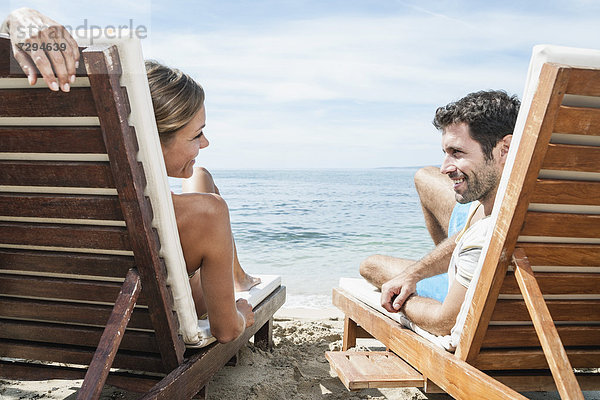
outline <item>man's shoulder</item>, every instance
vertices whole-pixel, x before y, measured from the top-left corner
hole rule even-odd
[[[451,264],[456,269],[455,278],[463,287],[468,288],[472,280],[484,247],[489,229],[493,227],[492,220],[490,217],[486,217],[473,224],[463,235],[455,250]]]
[[[477,222],[486,218],[485,211],[484,213],[484,208],[479,201],[475,201],[471,204],[473,204],[470,209],[470,213],[472,213],[471,222],[471,226],[473,225]]]
[[[493,227],[493,219],[489,216],[487,216],[473,223],[464,233],[461,239],[462,248],[469,247],[483,247],[487,236],[488,231]]]

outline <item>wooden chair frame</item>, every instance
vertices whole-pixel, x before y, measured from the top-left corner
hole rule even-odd
[[[0,89],[1,117],[52,117],[97,116],[101,126],[68,128],[0,126],[0,152],[42,152],[107,153],[109,162],[74,163],[46,161],[0,161],[0,185],[19,186],[23,180],[37,186],[86,186],[91,179],[99,187],[117,189],[118,201],[100,196],[36,194],[0,192],[0,214],[9,218],[48,217],[66,217],[96,219],[124,219],[125,227],[111,226],[90,228],[86,225],[46,224],[0,221],[0,243],[83,248],[99,245],[112,249],[133,252],[133,259],[112,255],[22,250],[18,248],[0,248],[0,270],[29,270],[34,276],[0,275],[0,357],[9,357],[0,361],[0,377],[31,380],[85,378],[77,399],[98,399],[105,382],[136,392],[145,392],[144,399],[189,399],[201,392],[215,373],[223,366],[254,336],[256,345],[269,350],[272,345],[272,316],[285,300],[285,287],[279,287],[255,309],[255,324],[234,341],[226,344],[217,343],[201,349],[187,349],[178,331],[178,322],[168,285],[164,260],[159,256],[160,245],[157,233],[152,226],[151,200],[144,195],[146,180],[143,167],[136,159],[138,148],[135,129],[128,125],[129,105],[126,89],[120,86],[121,66],[116,45],[82,48],[83,61],[76,76],[89,78],[89,88],[73,88],[69,94],[38,89]],[[121,276],[122,283],[90,281],[74,281],[64,278],[49,278],[40,291],[41,300],[27,300],[18,297],[37,284],[36,271],[76,274],[81,270],[88,274]],[[0,37],[0,77],[26,79],[11,54],[9,39]],[[59,313],[84,325],[66,325],[51,321],[60,319]],[[90,366],[87,370],[79,367],[45,363],[29,363],[28,359]],[[95,295],[99,305],[71,303],[69,299],[81,301],[89,296]],[[137,355],[136,349],[153,349],[156,355]],[[60,302],[45,302],[43,297],[65,299]],[[93,326],[104,320],[104,330]],[[132,323],[138,330],[125,330]],[[113,303],[112,312],[104,303]],[[79,343],[75,346],[68,345],[70,340]],[[76,175],[69,169],[77,166]],[[111,365],[121,369],[110,371]],[[83,347],[84,342],[94,347]]]
[[[550,170],[600,173],[600,147],[551,143],[553,131],[584,136],[600,136],[600,109],[561,106],[565,94],[584,96],[600,96],[600,70],[547,63],[542,68],[539,83],[526,123],[504,197],[500,200],[498,216],[460,341],[455,354],[451,354],[362,303],[342,289],[333,289],[333,303],[346,314],[343,350],[355,346],[357,337],[373,336],[422,374],[426,391],[443,391],[459,399],[523,399],[517,391],[539,391],[558,390],[563,399],[583,399],[581,389],[596,390],[600,388],[600,376],[596,373],[579,373],[576,378],[572,366],[579,368],[600,368],[600,338],[598,326],[584,326],[584,321],[598,321],[598,300],[594,299],[571,303],[544,299],[542,292],[563,294],[571,290],[586,290],[597,295],[599,274],[586,274],[576,282],[587,280],[586,289],[558,288],[551,284],[551,274],[538,283],[528,258],[543,259],[553,265],[600,266],[600,214],[539,212],[528,210],[530,203],[551,203],[574,204],[596,207],[600,205],[600,181],[539,179],[540,170]],[[506,332],[491,326],[489,322],[510,312],[523,316],[528,314],[533,326],[511,327]],[[530,243],[519,238],[533,235],[574,238],[593,238],[590,243]],[[509,344],[510,335],[518,335],[522,348],[482,348],[497,339]],[[582,326],[555,326],[552,314],[563,319],[570,311]],[[522,301],[503,301],[503,310],[497,308],[499,293],[513,293],[522,296]],[[561,337],[569,342],[566,350]],[[509,264],[515,270],[509,273]]]

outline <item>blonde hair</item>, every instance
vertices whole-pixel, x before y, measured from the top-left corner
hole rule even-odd
[[[203,88],[188,75],[178,69],[168,67],[152,60],[147,60],[145,64],[156,121],[161,142],[168,143],[174,136],[174,132],[185,126],[203,106],[205,96]]]

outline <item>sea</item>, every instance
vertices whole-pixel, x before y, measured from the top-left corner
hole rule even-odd
[[[418,260],[434,247],[426,228],[419,199],[412,181],[416,168],[274,170],[211,170],[214,180],[229,207],[233,232],[241,265],[250,274],[280,274],[287,289],[286,308],[331,308],[331,289],[337,286],[340,277],[359,277],[358,268],[361,261],[371,254],[383,254]],[[180,191],[181,181],[172,179],[170,184],[175,192]]]

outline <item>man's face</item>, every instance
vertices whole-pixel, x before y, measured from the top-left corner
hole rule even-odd
[[[484,205],[489,202],[493,203],[504,163],[499,161],[500,155],[496,156],[500,151],[498,145],[494,150],[492,160],[486,160],[483,152],[479,143],[470,137],[468,124],[464,123],[457,123],[445,128],[442,137],[442,146],[445,156],[441,168],[441,172],[447,175],[452,180],[457,202],[464,204],[478,199]]]

